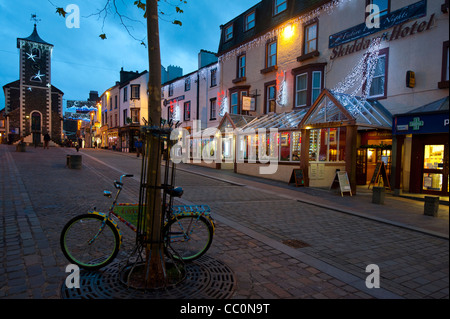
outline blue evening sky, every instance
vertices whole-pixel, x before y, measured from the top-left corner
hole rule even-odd
[[[32,32],[34,23],[31,19],[31,14],[37,14],[39,20],[37,28],[39,34],[42,39],[54,45],[52,59],[52,84],[64,92],[64,107],[67,100],[86,100],[91,90],[98,91],[99,95],[118,81],[121,67],[128,71],[139,71],[148,70],[147,50],[139,42],[131,37],[120,23],[119,17],[110,13],[106,20],[102,31],[103,20],[95,16],[88,17],[104,7],[108,0],[0,0],[0,87],[19,79],[19,56],[16,42],[18,38],[28,37]],[[187,0],[187,4],[181,4],[182,14],[176,14],[174,4],[180,4],[179,0],[161,0],[161,8],[166,13],[160,20],[161,62],[163,66],[174,65],[182,67],[184,75],[197,69],[198,54],[201,49],[217,52],[220,38],[220,25],[226,23],[249,8],[261,1],[258,0]],[[142,39],[146,37],[146,28],[142,10],[133,5],[135,0],[115,0],[123,14],[139,22],[125,21],[135,38]],[[65,8],[70,4],[76,4],[80,9],[80,28],[67,28],[65,19],[57,14],[55,6]],[[0,109],[4,109],[5,103],[3,89],[0,93]],[[182,21],[181,27],[170,22],[175,19]],[[102,32],[106,33],[107,39],[103,40],[98,37]]]

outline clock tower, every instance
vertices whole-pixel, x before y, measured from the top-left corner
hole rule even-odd
[[[34,29],[31,35],[25,38],[17,38],[17,47],[19,50],[19,72],[20,76],[19,80],[8,84],[4,86],[7,118],[7,128],[10,138],[14,141],[23,138],[26,143],[40,144],[43,140],[44,134],[48,133],[54,142],[61,142],[62,130],[62,99],[63,93],[51,84],[51,58],[53,45],[43,40],[38,34],[36,24],[34,24]]]

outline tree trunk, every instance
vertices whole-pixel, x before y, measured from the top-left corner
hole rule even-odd
[[[159,149],[159,138],[152,136],[146,140],[150,143],[150,154],[147,154],[148,161],[147,180],[147,198],[145,220],[147,239],[149,241],[146,245],[146,275],[145,279],[146,287],[151,288],[163,287],[166,284],[164,254],[162,235],[163,219],[161,205],[161,190],[156,188],[161,185],[161,177],[160,173],[161,163],[161,153]],[[158,0],[148,0],[146,4],[149,69],[148,96],[148,104],[149,124],[153,126],[159,126],[161,115],[161,66],[158,15]]]

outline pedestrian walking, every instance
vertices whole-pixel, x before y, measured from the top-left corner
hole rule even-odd
[[[135,141],[135,145],[137,153],[137,157],[139,157],[141,153],[142,155],[142,150],[143,144],[141,139],[139,138]]]
[[[51,139],[50,135],[47,132],[44,136],[44,149],[47,149],[45,148],[49,149],[49,142]]]

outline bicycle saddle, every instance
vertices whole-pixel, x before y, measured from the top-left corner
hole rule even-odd
[[[167,192],[170,196],[177,197],[181,197],[183,195],[183,191],[182,187],[176,187],[174,188],[168,189]]]

